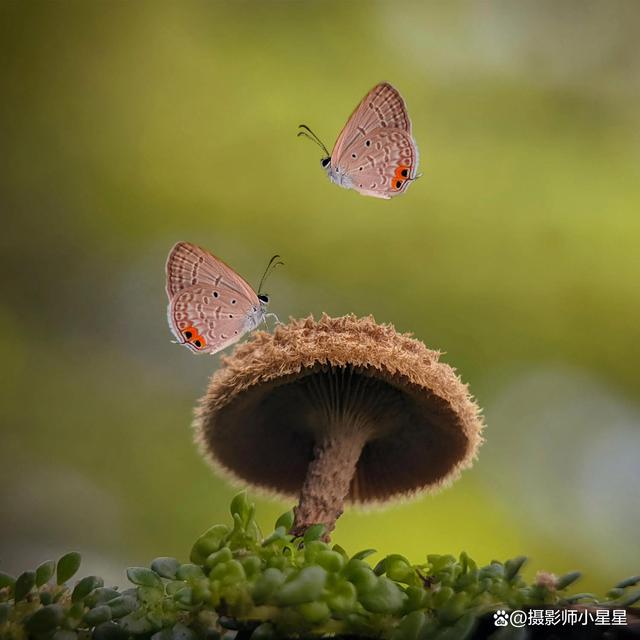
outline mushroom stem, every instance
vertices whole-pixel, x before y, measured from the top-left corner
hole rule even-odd
[[[334,429],[314,446],[313,459],[309,466],[300,494],[299,505],[294,510],[295,517],[292,533],[296,535],[302,535],[306,529],[315,524],[325,524],[327,536],[334,528],[337,520],[343,512],[344,500],[348,493],[355,470],[363,448],[368,438],[367,430],[347,429]]]

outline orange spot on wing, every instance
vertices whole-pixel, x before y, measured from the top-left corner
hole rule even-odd
[[[392,190],[397,191],[401,190],[404,184],[409,177],[410,173],[410,166],[405,164],[399,164],[396,168],[394,176],[391,179],[391,186]]]
[[[206,347],[206,341],[194,326],[191,325],[186,327],[182,331],[182,335],[186,342],[197,349],[202,349]]]
[[[405,164],[401,164],[397,166],[395,173],[395,177],[399,179],[407,179],[410,174],[410,166]]]
[[[191,342],[198,334],[198,333],[194,326],[190,325],[185,327],[182,330],[182,334],[185,339],[187,342]]]

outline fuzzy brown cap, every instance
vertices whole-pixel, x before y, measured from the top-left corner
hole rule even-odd
[[[233,481],[288,498],[295,498],[300,492],[319,434],[336,415],[363,416],[376,430],[364,447],[346,498],[349,503],[379,503],[439,488],[455,480],[463,468],[471,467],[481,441],[482,420],[480,410],[452,368],[438,361],[440,355],[409,335],[397,333],[391,325],[377,325],[372,317],[358,318],[352,315],[332,319],[325,314],[318,322],[312,317],[277,326],[273,334],[258,332],[223,360],[224,366],[214,374],[196,412],[196,441],[215,468]]]

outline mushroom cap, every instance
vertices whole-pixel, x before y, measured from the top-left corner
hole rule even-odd
[[[289,499],[299,496],[316,441],[347,417],[372,429],[358,461],[346,502],[371,505],[436,489],[454,481],[463,469],[471,466],[482,441],[483,424],[480,410],[452,367],[439,361],[439,354],[408,334],[398,334],[391,325],[378,325],[372,317],[357,318],[353,314],[333,319],[325,314],[317,321],[310,317],[277,326],[273,334],[258,332],[222,361],[224,366],[213,375],[196,411],[195,430],[197,443],[214,468],[232,481]]]

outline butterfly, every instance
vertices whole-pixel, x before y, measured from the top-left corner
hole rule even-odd
[[[363,99],[352,114],[338,137],[331,153],[307,125],[300,125],[298,136],[306,136],[321,147],[327,155],[321,159],[321,164],[331,181],[344,188],[353,189],[363,195],[389,199],[404,192],[417,176],[418,150],[411,132],[411,124],[404,101],[399,92],[389,83],[384,82],[375,86]]]
[[[169,325],[177,340],[193,351],[213,354],[234,343],[263,322],[267,316],[274,315],[266,313],[269,298],[267,294],[256,293],[243,278],[221,260],[201,247],[187,242],[179,242],[170,250],[166,265],[166,289],[169,301],[168,312]],[[271,260],[260,282],[259,291],[269,271],[282,262],[274,262],[280,257],[276,255]]]

